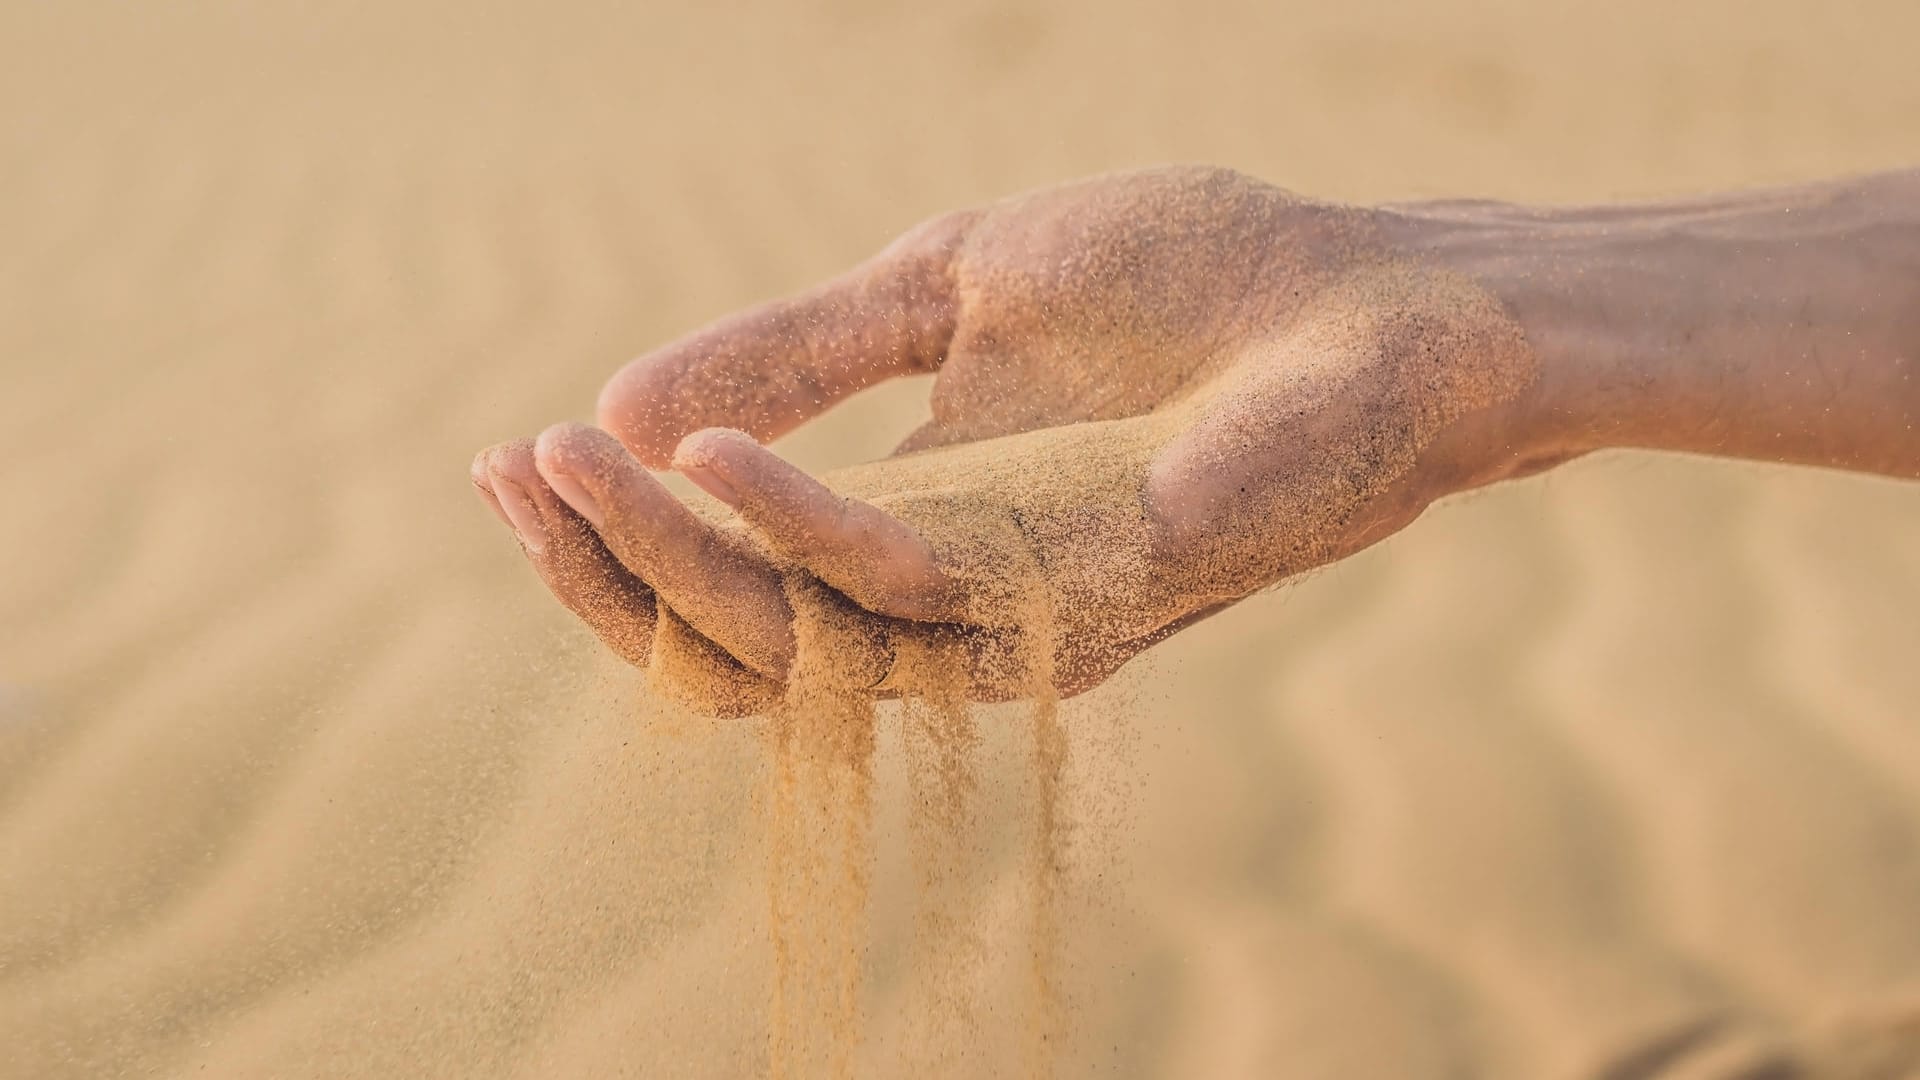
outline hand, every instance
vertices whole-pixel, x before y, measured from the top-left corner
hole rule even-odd
[[[472,474],[552,591],[623,658],[664,671],[724,672],[730,690],[697,703],[723,714],[763,708],[795,667],[796,606],[827,602],[875,643],[866,676],[879,693],[898,685],[889,669],[906,643],[932,634],[969,644],[969,693],[984,700],[1034,692],[1037,679],[1068,695],[1089,688],[1166,635],[1250,593],[1363,548],[1407,524],[1437,497],[1529,466],[1510,408],[1535,380],[1535,362],[1517,326],[1486,292],[1414,254],[1393,214],[1309,202],[1234,172],[1170,168],[1096,179],[938,218],[909,232],[869,262],[808,293],[734,316],[627,365],[601,393],[598,429],[567,423],[481,453]],[[894,376],[935,371],[931,419],[886,460],[814,478],[761,446],[862,388]],[[732,510],[718,515],[681,504],[647,469],[674,467]]]

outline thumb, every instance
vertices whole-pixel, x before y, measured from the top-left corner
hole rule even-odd
[[[896,376],[936,370],[944,360],[958,305],[951,263],[977,213],[963,212],[942,216],[913,229],[866,263],[808,292],[743,311],[630,362],[603,387],[598,404],[598,420],[650,468],[666,468],[683,437],[709,427],[735,427],[764,442],[785,433],[861,389]]]

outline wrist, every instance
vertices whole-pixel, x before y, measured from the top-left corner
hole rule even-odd
[[[1480,422],[1493,430],[1484,483],[1604,447],[1642,447],[1894,470],[1885,456],[1904,433],[1910,443],[1920,360],[1920,172],[1815,187],[1666,205],[1540,210],[1488,203],[1405,206],[1384,214],[1396,242],[1489,288],[1520,323],[1538,360],[1539,379],[1527,392]],[[1865,417],[1865,434],[1837,444],[1821,385],[1862,378],[1878,380],[1878,412]]]

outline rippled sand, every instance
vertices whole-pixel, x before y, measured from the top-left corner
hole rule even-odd
[[[0,711],[0,1076],[743,1076],[764,1054],[764,904],[752,794],[761,763],[749,731],[662,720],[546,597],[464,480],[472,449],[588,410],[600,379],[632,353],[740,304],[807,284],[935,210],[1104,168],[1180,158],[1238,166],[1314,194],[1362,200],[1462,193],[1549,200],[1646,195],[1920,162],[1920,8],[1907,4],[1450,2],[1410,17],[1396,3],[1250,4],[1238,15],[952,2],[915,9],[845,0],[766,14],[675,7],[643,16],[555,2],[510,15],[459,5],[323,5],[299,15],[244,5],[5,5],[0,21]],[[1678,1077],[1920,1074],[1920,487],[1836,475],[1621,454],[1441,508],[1390,544],[1184,634],[1078,713],[1087,754],[1126,716],[1132,748],[1105,761],[1085,862],[1103,868],[1076,926],[1077,1028],[1062,1071],[1186,1077]],[[865,1072],[891,1076],[918,1053],[903,1019],[923,988],[902,966],[912,892],[885,808]],[[875,392],[785,447],[815,466],[875,454],[913,425],[921,386]],[[999,1062],[1021,979],[1012,956],[974,976],[989,1009],[976,1072]],[[979,904],[985,926],[1018,935],[1017,856],[998,845]],[[1002,730],[989,769],[1015,771],[1017,732]]]

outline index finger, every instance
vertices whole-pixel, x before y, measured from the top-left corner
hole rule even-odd
[[[740,312],[629,363],[601,390],[598,406],[599,426],[615,434],[648,467],[666,469],[679,442],[692,432],[711,427],[739,428],[764,442],[785,433],[857,391],[896,376],[935,370],[945,358],[958,304],[952,273],[952,259],[977,213],[963,212],[942,216],[909,231],[872,259],[811,291]]]

